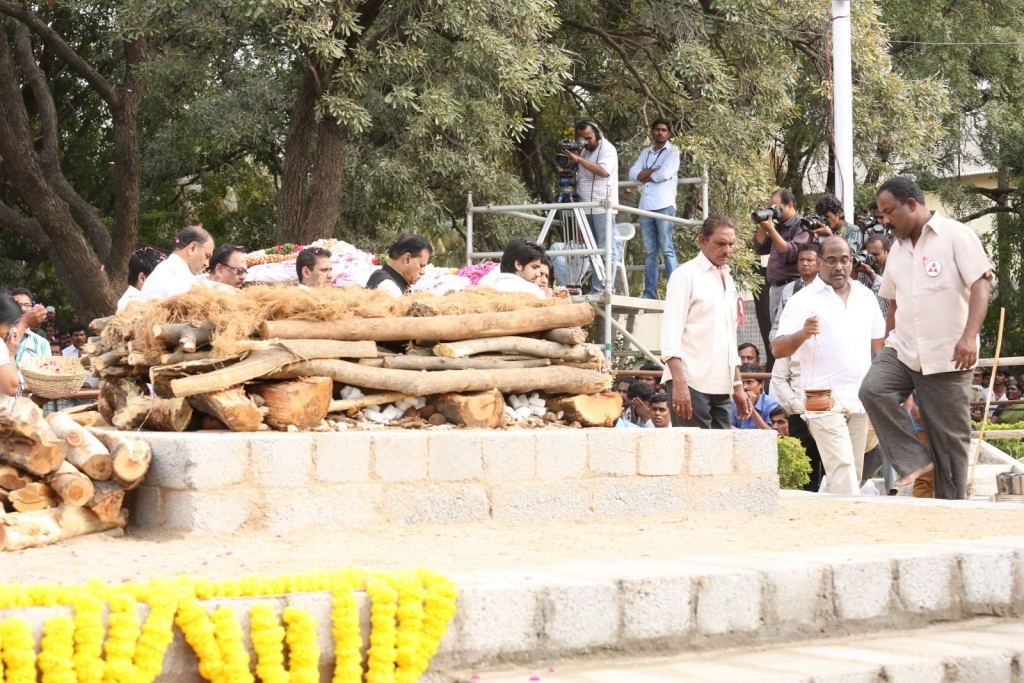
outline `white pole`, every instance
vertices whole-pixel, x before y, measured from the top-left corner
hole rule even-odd
[[[835,194],[842,203],[847,220],[852,222],[854,215],[853,139],[853,108],[852,81],[850,0],[832,0],[833,82],[833,108],[835,163]]]

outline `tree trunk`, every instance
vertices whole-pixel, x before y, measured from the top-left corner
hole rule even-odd
[[[328,377],[304,377],[293,381],[259,384],[255,384],[250,387],[250,392],[261,397],[268,412],[265,419],[266,423],[276,429],[285,430],[291,425],[301,430],[306,430],[318,425],[328,412],[334,382]]]
[[[226,389],[207,393],[192,395],[187,399],[194,408],[202,412],[217,418],[232,431],[254,431],[258,430],[263,421],[263,414],[260,409],[245,392],[240,385]]]
[[[432,403],[436,409],[440,413],[452,423],[472,428],[495,428],[501,426],[505,404],[503,396],[499,391],[493,390],[469,394],[443,394],[437,397]]]
[[[116,523],[103,522],[88,508],[68,506],[32,512],[11,514],[0,518],[0,550],[13,551],[55,543],[73,537],[106,530],[123,525],[123,521]]]
[[[285,144],[285,154],[280,189],[278,193],[276,221],[279,242],[305,244],[301,237],[310,168],[312,163],[312,151],[315,127],[315,105],[320,93],[312,65],[307,62],[303,71],[300,84],[291,109],[289,128]]]
[[[11,491],[19,489],[30,483],[34,480],[26,475],[21,473],[17,468],[7,465],[0,465],[0,489]]]
[[[325,115],[317,127],[317,142],[312,177],[310,183],[310,196],[307,203],[298,242],[307,244],[320,238],[332,237],[341,211],[344,175],[345,143],[343,131],[332,117]]]

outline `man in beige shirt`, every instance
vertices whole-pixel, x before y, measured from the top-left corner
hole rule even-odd
[[[992,267],[977,235],[966,225],[927,210],[921,188],[907,177],[895,177],[885,182],[875,195],[885,223],[893,228],[896,240],[889,253],[879,296],[891,300],[886,322],[887,337],[883,351],[877,356],[858,393],[882,446],[901,478],[894,485],[902,487],[933,471],[935,498],[965,499],[970,428],[969,397],[971,370],[978,358],[978,335],[987,311]],[[914,391],[931,451],[922,445],[900,404]]]
[[[732,218],[713,213],[704,221],[698,241],[701,250],[697,256],[674,270],[668,282],[661,332],[662,356],[666,366],[662,381],[669,384],[673,425],[721,429],[731,429],[733,400],[740,419],[747,419],[752,408],[740,380],[737,346],[738,311],[741,304],[728,265],[736,246],[736,230]]]

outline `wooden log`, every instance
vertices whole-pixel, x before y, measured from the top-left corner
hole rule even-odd
[[[541,333],[540,337],[546,340],[568,345],[576,345],[584,343],[587,338],[587,331],[580,327],[571,327],[569,328],[555,328]]]
[[[466,394],[456,393],[442,394],[432,401],[433,407],[452,423],[473,428],[498,428],[502,423],[505,402],[501,392],[493,389],[488,391]]]
[[[218,358],[218,355],[223,358],[223,354],[218,354],[214,351],[205,351],[187,352],[179,350],[170,353],[160,354],[158,357],[158,362],[153,364],[166,365],[170,365],[189,361],[204,360],[208,360]]]
[[[36,481],[16,490],[9,492],[8,497],[10,503],[17,512],[24,512],[55,507],[61,503],[60,498],[50,486],[43,482]]]
[[[376,356],[376,344],[368,341],[349,342],[315,339],[284,340],[274,347],[255,351],[239,362],[199,375],[180,376],[169,381],[168,387],[172,396],[188,396],[224,389],[265,375],[296,361],[310,359],[353,358],[371,358]],[[155,390],[160,395],[158,378],[171,372],[175,365],[165,368],[152,367],[150,374]]]
[[[100,520],[118,526],[123,526],[124,520],[121,510],[122,503],[126,492],[116,484],[109,481],[95,482],[95,490],[91,499],[86,503],[86,507],[93,511]]]
[[[331,321],[314,321],[292,320],[266,321],[260,325],[260,337],[265,338],[277,337],[282,339],[309,338],[347,340],[400,341],[415,339],[428,339],[442,341],[521,334],[541,331],[558,327],[586,325],[594,319],[594,310],[588,303],[563,304],[501,312],[420,317],[362,318]]]
[[[127,491],[138,486],[143,480],[152,460],[152,453],[150,445],[145,440],[129,437],[110,429],[90,429],[91,433],[102,442],[111,454],[112,466],[111,480]]]
[[[107,316],[100,318],[96,318],[91,321],[88,326],[90,331],[96,334],[101,334],[115,316]]]
[[[4,489],[9,492],[19,489],[33,482],[32,478],[10,465],[0,465],[0,489]]]
[[[327,414],[331,400],[333,383],[330,377],[304,377],[291,381],[254,384],[249,388],[250,392],[261,397],[268,412],[265,419],[266,423],[275,429],[284,430],[291,424],[301,430],[309,429],[319,424]]]
[[[227,389],[190,396],[186,399],[195,409],[217,418],[231,431],[254,431],[258,430],[263,420],[263,414],[259,408],[239,385]]]
[[[501,369],[506,368],[523,368],[542,367],[550,365],[551,361],[545,358],[532,358],[528,360],[509,360],[490,358],[458,358],[436,357],[410,356],[399,355],[380,359],[368,359],[381,361],[380,367],[411,370]]]
[[[575,362],[587,362],[602,353],[596,345],[567,345],[549,341],[519,336],[507,336],[472,339],[438,344],[433,347],[433,351],[436,356],[451,358],[462,358],[482,353],[502,353],[523,354],[537,357],[559,359]]]
[[[33,402],[26,398],[18,398],[8,411],[0,411],[0,464],[6,463],[37,476],[43,476],[56,470],[67,455],[68,447],[67,443],[56,435],[43,416],[41,409]]]
[[[79,470],[94,480],[105,480],[110,478],[112,465],[110,454],[102,443],[84,427],[75,422],[70,416],[59,412],[49,414],[46,419],[55,434],[66,441],[68,445],[66,459]]]
[[[164,354],[149,352],[133,351],[128,352],[124,360],[126,365],[135,366],[147,366],[160,365],[161,358],[165,355],[174,355],[172,354]]]
[[[95,492],[93,481],[66,460],[57,471],[47,476],[46,482],[66,505],[83,506],[91,500]]]
[[[128,354],[127,350],[123,349],[119,349],[106,352],[91,358],[91,367],[97,371],[101,371],[112,366],[119,365]]]
[[[568,396],[549,400],[547,404],[549,409],[553,412],[563,411],[567,420],[575,420],[586,426],[613,426],[622,412],[622,405],[621,396],[616,392],[606,391],[597,394]]]
[[[109,424],[95,408],[96,404],[90,404],[94,409],[92,410],[74,413],[68,413],[71,418],[77,423],[85,427],[96,427],[109,426]]]
[[[338,382],[371,389],[399,392],[411,396],[425,396],[443,393],[464,393],[484,391],[495,388],[503,393],[539,391],[561,394],[597,393],[611,387],[611,375],[595,371],[559,366],[534,368],[487,370],[446,370],[431,372],[368,367],[341,360],[300,361],[269,376],[278,379],[308,376],[327,376]]]
[[[358,398],[334,400],[330,401],[328,409],[328,413],[337,413],[374,406],[381,406],[410,397],[406,395],[398,392],[382,392],[384,393],[369,394]]]
[[[141,429],[181,432],[187,429],[192,419],[193,409],[185,398],[174,398],[166,399],[148,395],[132,395],[127,398],[125,406],[116,412],[111,419],[111,424],[117,429],[127,431]]]
[[[147,372],[150,385],[154,394],[162,398],[174,398],[170,388],[170,382],[175,379],[220,370],[228,367],[237,362],[243,356],[240,354],[203,359],[193,359],[165,366],[155,366],[149,367]]]
[[[189,323],[166,323],[153,325],[152,331],[154,336],[172,348],[177,347],[186,352],[193,352],[210,341],[214,330],[212,322],[206,321],[198,325],[193,325]]]
[[[5,517],[0,516],[0,550],[13,551],[55,543],[69,538],[107,530],[124,524],[114,524],[102,521],[89,508],[69,506],[62,506],[50,509],[31,512],[10,514]]]

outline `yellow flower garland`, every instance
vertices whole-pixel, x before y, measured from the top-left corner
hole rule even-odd
[[[447,578],[425,569],[414,572],[375,572],[353,569],[343,571],[272,577],[251,576],[223,582],[188,577],[134,584],[106,584],[96,581],[75,585],[30,585],[0,584],[0,610],[34,607],[64,606],[73,609],[73,616],[56,615],[45,622],[39,654],[28,623],[14,617],[0,623],[0,683],[131,683],[150,683],[160,674],[176,623],[199,660],[199,674],[213,683],[313,683],[319,680],[320,649],[317,638],[317,623],[307,609],[288,605],[279,618],[272,604],[259,604],[250,609],[250,636],[256,659],[252,664],[235,611],[222,603],[210,612],[200,601],[277,596],[298,592],[330,592],[335,662],[332,683],[412,683],[426,670],[455,611],[457,589]],[[370,599],[371,629],[367,652],[367,672],[363,672],[359,604],[355,591],[362,588]],[[149,608],[140,628],[138,609]],[[288,646],[289,669],[284,668],[284,644]],[[105,628],[103,617],[105,607],[109,613]]]

